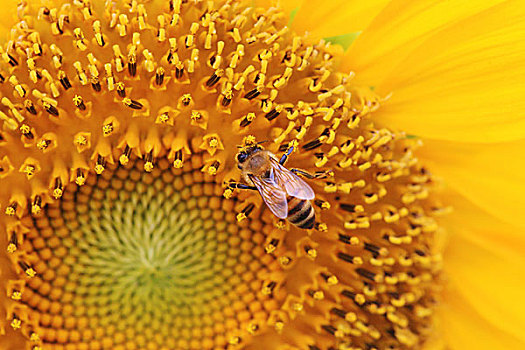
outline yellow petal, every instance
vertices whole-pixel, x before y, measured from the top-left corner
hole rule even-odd
[[[447,184],[481,208],[504,221],[521,227],[525,227],[525,171],[525,164],[523,160],[523,150],[525,150],[525,140],[506,143],[490,144],[469,144],[453,142],[425,140],[425,144],[419,151],[419,156],[432,172],[445,180]]]
[[[313,39],[317,40],[323,38],[361,31],[368,26],[373,19],[385,6],[390,0],[369,0],[365,1],[359,0],[335,0],[331,1],[315,0],[308,0],[300,7],[292,24],[293,29],[298,33],[302,33],[306,31],[310,32]]]
[[[525,137],[525,99],[525,85],[522,78],[525,74],[525,2],[509,1],[487,9],[485,2],[466,2],[462,5],[452,0],[445,4],[455,4],[458,8],[447,9],[440,5],[432,6],[448,13],[440,15],[429,9],[409,18],[390,18],[392,23],[372,31],[374,24],[357,39],[350,49],[346,65],[357,72],[357,78],[376,86],[376,92],[384,96],[392,92],[392,96],[378,112],[376,118],[387,125],[424,137],[440,139],[479,142],[498,142],[518,139]],[[377,18],[386,20],[383,13]],[[392,34],[383,33],[388,28]],[[399,11],[404,14],[407,10],[403,8]],[[377,34],[387,35],[378,39]],[[390,25],[399,26],[398,30]]]
[[[10,1],[6,4],[3,4],[2,9],[3,14],[0,20],[0,41],[5,42],[9,38],[9,34],[11,26],[16,22],[17,18],[17,7],[15,1]]]
[[[269,8],[267,7],[273,6],[277,6],[280,8],[288,15],[292,14],[294,10],[295,12],[301,6],[304,1],[305,0],[252,0],[255,6]]]
[[[374,86],[378,86],[397,65],[409,56],[410,52],[439,30],[451,25],[493,6],[502,0],[457,1],[459,0],[445,1],[434,0],[422,1],[393,0],[379,13],[347,52],[346,61],[343,68],[354,71],[358,74],[357,78]]]
[[[467,238],[461,231],[476,230],[476,217],[464,216],[461,224],[453,229],[448,247],[444,255],[444,269],[449,281],[448,290],[444,294],[445,302],[451,309],[446,323],[457,321],[457,316],[468,318],[470,325],[481,328],[474,334],[486,333],[490,329],[494,329],[488,332],[498,334],[498,344],[520,342],[525,345],[525,305],[522,301],[525,282],[521,277],[525,276],[525,258],[523,247],[524,240],[511,254],[502,254],[496,249],[481,246],[473,240]],[[479,232],[482,236],[484,231],[495,230],[496,234],[499,227],[493,224]],[[496,340],[491,336],[487,336],[489,344]],[[476,232],[469,232],[467,237],[475,237]],[[495,347],[512,349],[525,348],[521,347]],[[463,328],[462,333],[469,333],[468,328]],[[468,348],[479,348],[472,343]],[[469,338],[469,343],[476,340]]]
[[[438,308],[437,311],[440,326],[444,338],[448,345],[447,349],[456,350],[474,349],[479,350],[512,349],[521,349],[525,348],[525,343],[503,331],[497,328],[491,323],[482,318],[470,304],[466,298],[456,291],[448,291],[443,295],[444,301]]]
[[[444,191],[443,198],[444,203],[453,207],[453,211],[445,216],[442,225],[450,232],[455,235],[459,235],[462,239],[471,242],[484,249],[490,250],[496,255],[509,257],[519,255],[525,256],[525,242],[524,229],[511,224],[506,223],[491,215],[455,191],[449,189]]]

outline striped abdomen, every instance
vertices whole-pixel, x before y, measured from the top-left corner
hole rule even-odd
[[[287,220],[293,224],[299,227],[304,229],[308,229],[313,228],[315,220],[315,213],[310,201],[306,200],[302,200],[295,197],[287,197],[288,205],[288,213]]]

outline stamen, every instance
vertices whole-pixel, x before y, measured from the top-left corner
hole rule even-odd
[[[237,216],[237,221],[241,221],[247,218],[250,213],[252,212],[255,207],[256,206],[252,203],[249,203],[248,205],[244,207],[242,211]]]

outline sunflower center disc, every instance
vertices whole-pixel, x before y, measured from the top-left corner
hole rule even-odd
[[[200,169],[169,169],[167,160],[161,159],[157,170],[149,173],[143,171],[144,162],[140,160],[112,169],[97,177],[91,176],[82,187],[68,185],[61,200],[47,207],[41,217],[34,219],[35,226],[30,239],[31,245],[39,247],[43,260],[54,260],[42,277],[63,275],[64,283],[55,284],[50,292],[64,301],[71,326],[86,326],[96,334],[109,337],[106,342],[119,342],[121,332],[140,334],[136,341],[140,347],[150,342],[154,346],[167,345],[185,347],[192,341],[211,342],[217,331],[223,332],[223,323],[235,328],[238,322],[229,306],[242,297],[236,294],[241,290],[244,298],[255,298],[255,293],[260,292],[261,282],[246,286],[242,280],[254,278],[250,268],[235,263],[240,260],[250,264],[252,268],[264,273],[266,268],[257,258],[258,251],[253,252],[252,230],[242,230],[230,208],[236,201],[223,199],[221,185],[205,180]],[[247,313],[246,317],[254,317],[245,303],[235,303],[235,311]],[[52,322],[62,316],[56,315],[48,319]],[[247,241],[240,246],[241,236]],[[54,257],[46,257],[51,251]],[[46,233],[50,230],[58,235]]]

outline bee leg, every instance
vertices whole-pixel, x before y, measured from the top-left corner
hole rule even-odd
[[[303,170],[295,168],[291,168],[290,171],[297,175],[300,175],[305,177],[309,179],[321,179],[326,178],[332,175],[332,171],[320,172],[316,172],[315,174],[311,174]]]
[[[245,184],[239,183],[231,182],[227,185],[231,188],[243,189],[252,190],[257,190],[257,188],[253,186],[250,186]]]
[[[289,147],[285,154],[283,154],[283,155],[279,161],[280,164],[283,165],[285,164],[288,159],[289,155],[293,152],[294,148],[293,144],[292,146]]]

